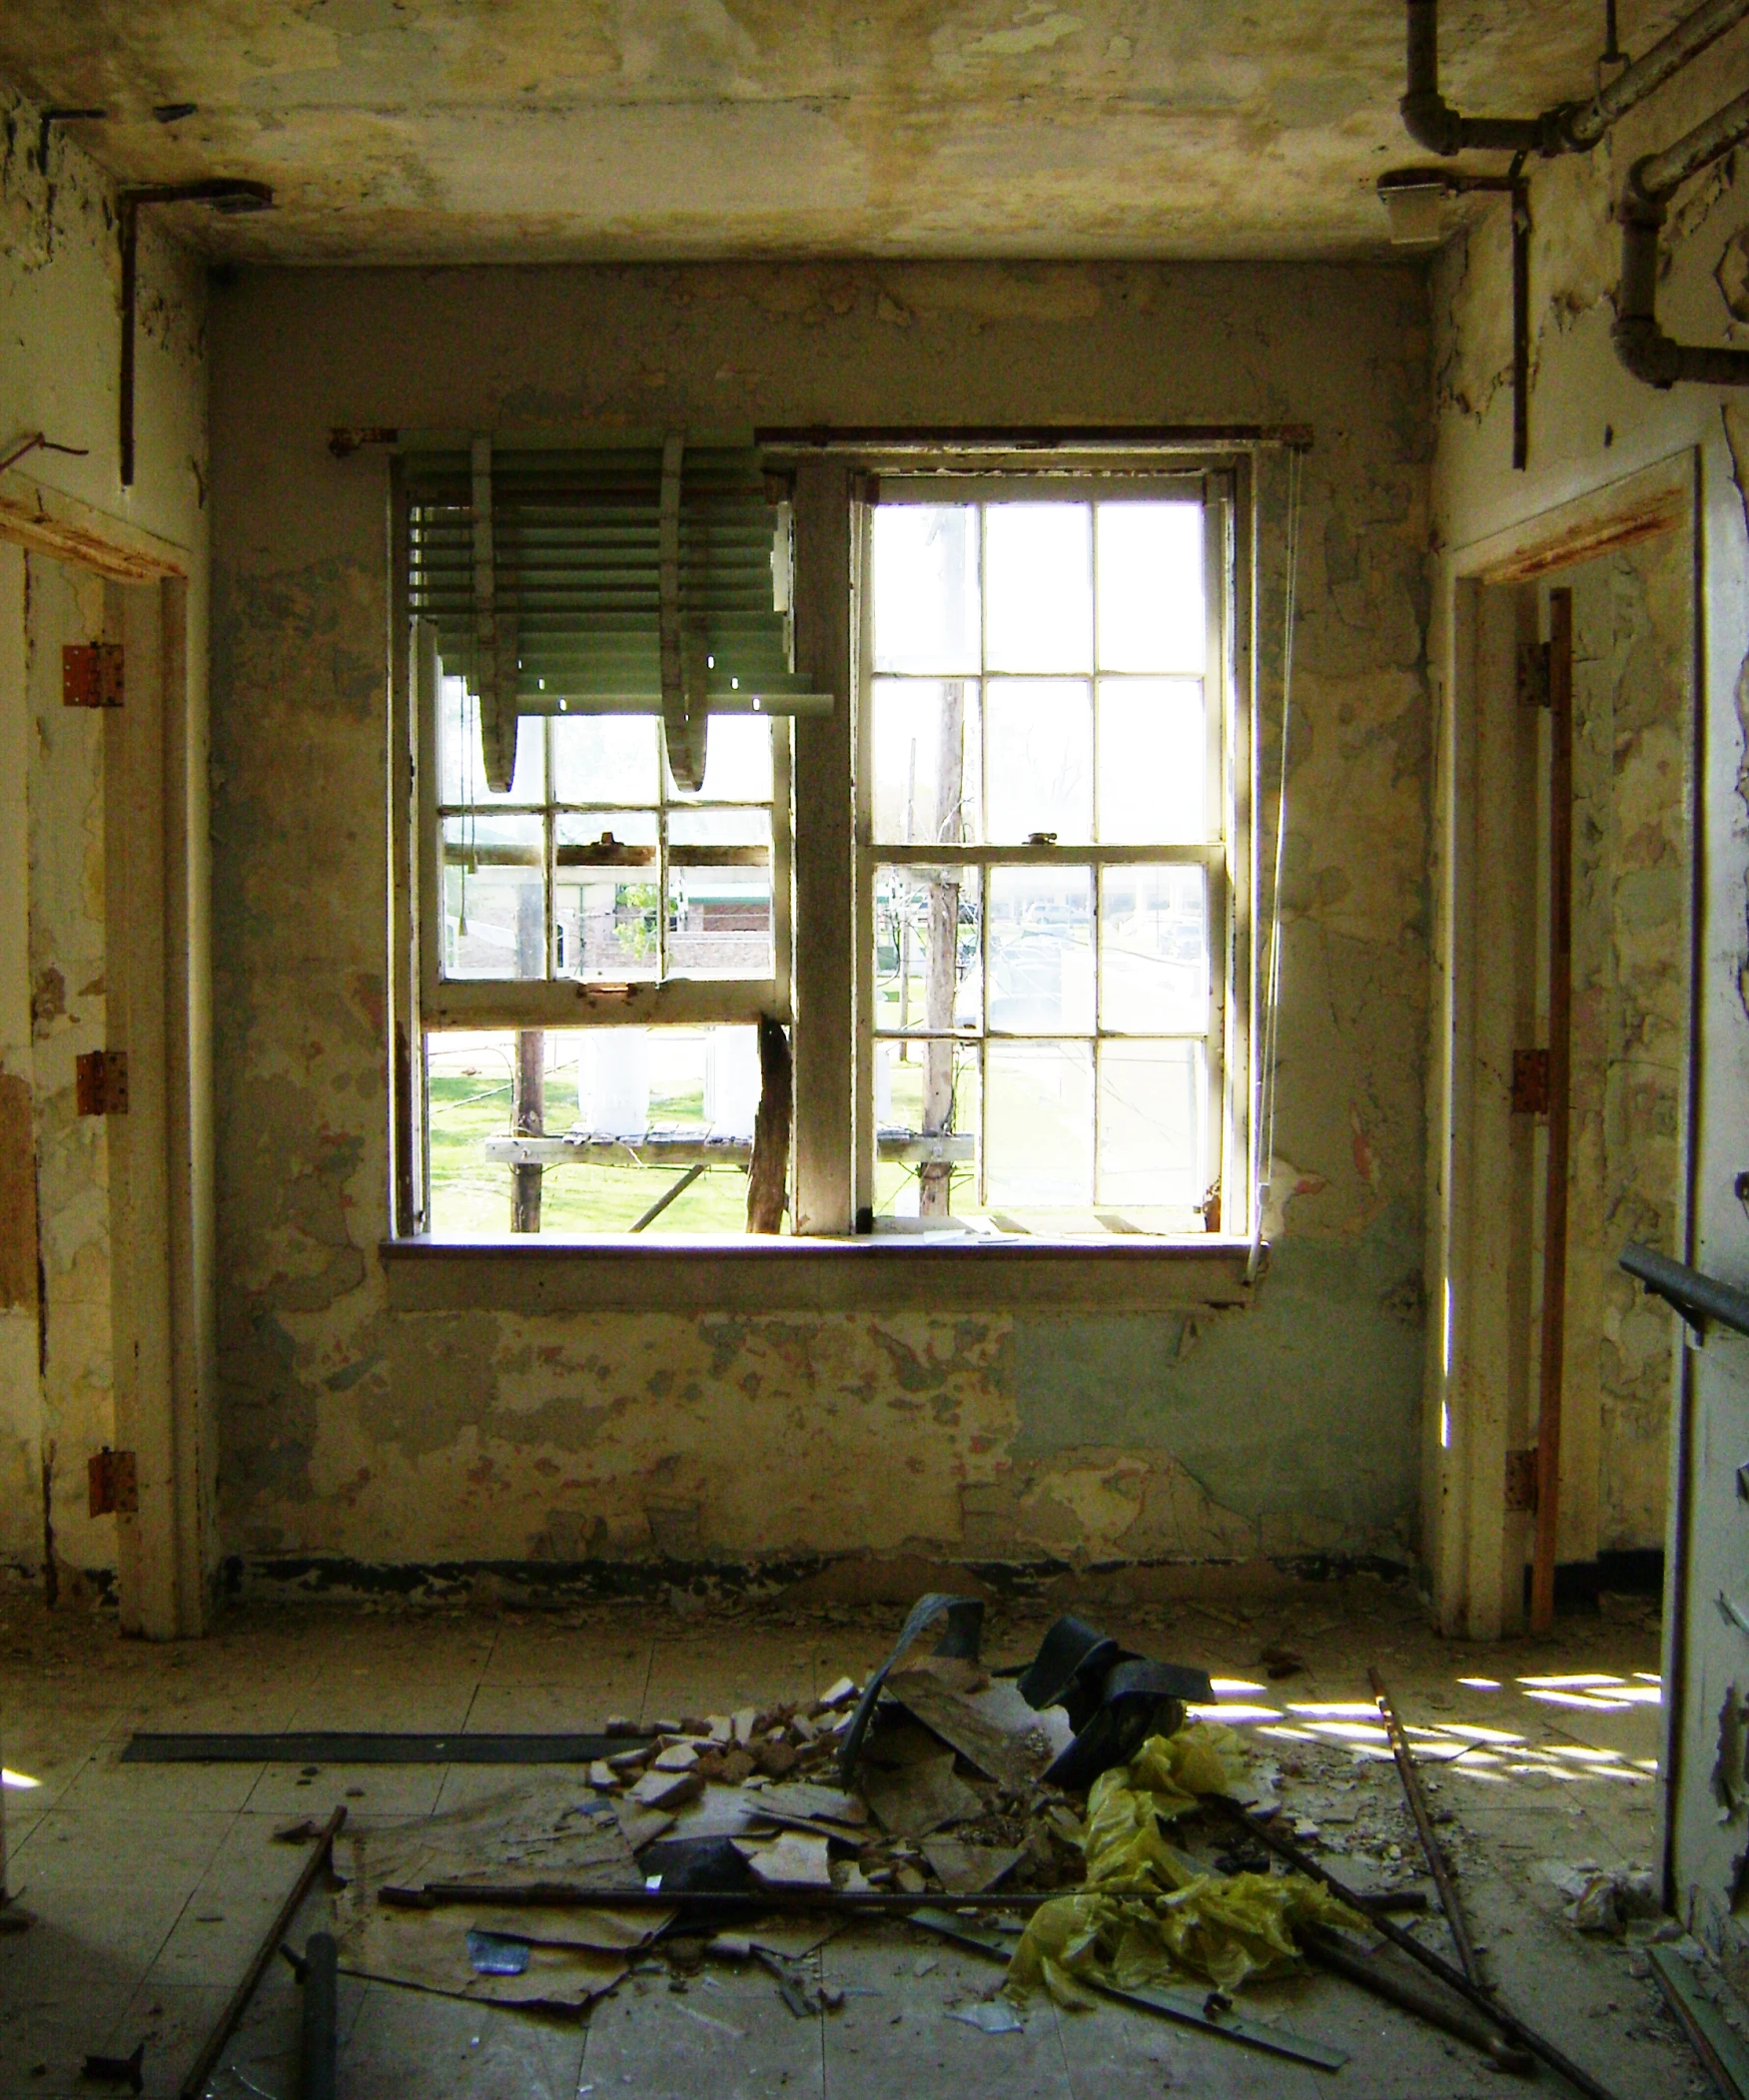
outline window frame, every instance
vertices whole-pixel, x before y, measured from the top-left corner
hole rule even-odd
[[[1249,901],[1255,893],[1250,818],[1254,757],[1238,679],[1240,579],[1236,528],[1239,492],[1236,465],[1157,460],[1102,465],[980,464],[907,460],[868,476],[856,523],[860,574],[872,579],[862,607],[854,693],[855,963],[857,978],[855,1069],[855,1205],[859,1231],[876,1231],[877,1123],[875,1066],[879,1046],[899,1039],[876,1029],[874,944],[876,871],[901,866],[1090,868],[1096,948],[1103,901],[1102,871],[1109,866],[1196,866],[1205,871],[1210,947],[1209,1021],[1206,1035],[1207,1178],[1222,1218],[1234,1216],[1235,1181],[1250,1175],[1249,1057],[1233,1055],[1250,1043],[1250,1001],[1235,998],[1240,970],[1250,968]],[[940,678],[946,673],[877,673],[873,649],[872,513],[885,503],[1093,502],[1118,495],[1193,498],[1202,508],[1206,631],[1204,691],[1211,811],[1205,843],[1150,846],[1107,844],[902,845],[874,838],[873,690],[877,681]],[[980,736],[988,743],[988,684],[1002,677],[983,661],[987,608],[980,609]],[[1097,1173],[1098,1047],[1127,1037],[1104,1029],[1096,1005],[1095,1025],[1084,1037],[1095,1056],[1094,1141]],[[979,1045],[1028,1039],[986,1026],[975,1037],[956,1030],[936,1039]],[[1133,1234],[1162,1243],[1206,1240],[1206,1232]],[[1084,674],[1098,723],[1099,672],[1096,666]],[[989,885],[982,883],[982,943],[989,940]],[[1105,1242],[1077,1232],[1071,1243],[1098,1248]],[[912,1029],[904,1040],[927,1043],[930,1033]]]
[[[817,691],[843,696],[831,715],[773,724],[772,871],[775,969],[770,981],[686,980],[606,986],[575,982],[444,979],[437,965],[442,926],[436,683],[417,659],[437,638],[409,617],[405,485],[399,458],[391,462],[389,515],[390,1041],[390,1243],[419,1241],[430,1233],[430,1158],[425,1038],[455,1029],[575,1029],[600,1026],[748,1024],[770,1015],[792,1029],[794,1077],[790,1214],[795,1236],[762,1243],[769,1252],[845,1235],[920,1246],[936,1234],[871,1234],[875,1151],[873,1045],[873,869],[902,850],[874,845],[870,810],[873,652],[868,552],[872,509],[886,481],[1016,484],[1202,486],[1210,646],[1205,686],[1210,737],[1219,737],[1220,841],[1203,848],[972,848],[967,857],[1091,866],[1195,859],[1210,870],[1212,1020],[1209,1080],[1209,1176],[1219,1194],[1220,1218],[1201,1233],[1033,1236],[1017,1247],[1094,1258],[1229,1247],[1249,1233],[1259,1178],[1253,1100],[1259,982],[1254,923],[1259,877],[1254,625],[1259,566],[1256,444],[1278,439],[1151,443],[1114,434],[1076,449],[935,440],[858,442],[760,433],[768,468],[794,475],[794,661]],[[652,1253],[645,1241],[613,1232],[580,1243]],[[570,1235],[540,1235],[555,1253]],[[654,1243],[684,1256],[685,1243]]]

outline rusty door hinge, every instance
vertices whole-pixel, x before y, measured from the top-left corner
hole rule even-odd
[[[1517,653],[1516,694],[1521,704],[1542,707],[1551,705],[1551,658],[1550,643],[1543,641],[1520,643]]]
[[[63,701],[65,705],[98,708],[118,708],[124,705],[124,652],[121,644],[97,642],[63,645]]]
[[[1548,1113],[1550,1097],[1549,1050],[1545,1048],[1517,1050],[1513,1053],[1511,1088],[1511,1111],[1515,1114],[1541,1115]]]
[[[115,1451],[106,1447],[88,1459],[88,1485],[89,1515],[93,1518],[109,1514],[137,1514],[139,1508],[136,1456],[132,1451]]]
[[[78,1114],[96,1116],[128,1113],[129,1104],[128,1065],[127,1052],[118,1050],[99,1050],[80,1054],[76,1060],[76,1104]]]
[[[1535,1447],[1507,1451],[1505,1455],[1504,1508],[1507,1512],[1534,1513],[1538,1505],[1537,1467],[1538,1453]]]

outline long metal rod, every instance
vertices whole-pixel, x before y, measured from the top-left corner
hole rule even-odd
[[[1677,1309],[1688,1322],[1697,1325],[1706,1320],[1716,1320],[1737,1333],[1749,1335],[1749,1294],[1646,1246],[1629,1241],[1619,1257],[1618,1266]]]
[[[1548,1633],[1553,1627],[1555,1563],[1558,1546],[1568,1224],[1571,1064],[1573,724],[1571,589],[1562,587],[1550,591],[1549,677],[1551,749],[1549,778],[1548,1100],[1536,1474],[1537,1496],[1530,1621],[1534,1633]]]
[[[1477,1988],[1487,1988],[1447,1864],[1435,1835],[1408,1743],[1387,1688],[1375,1668],[1367,1672],[1376,1704],[1383,1720],[1402,1786],[1412,1814],[1423,1851],[1466,1976]]]
[[[121,328],[119,389],[119,477],[122,488],[131,488],[135,478],[135,381],[137,303],[138,202],[124,190],[118,199],[121,276]]]
[[[573,1882],[509,1883],[430,1882],[413,1888],[386,1885],[379,1889],[378,1902],[392,1908],[427,1909],[471,1903],[500,1907],[529,1906],[670,1910],[683,1903],[688,1909],[745,1911],[750,1905],[762,1910],[843,1913],[908,1913],[931,1903],[950,1902],[957,1908],[1034,1909],[1073,1890],[955,1893],[944,1896],[891,1891],[749,1885],[744,1891],[667,1890],[638,1887],[595,1888]]]
[[[333,1935],[324,1931],[313,1934],[307,1946],[302,1982],[300,2081],[300,2100],[337,2100],[337,2041],[338,1947]]]
[[[1313,1924],[1303,1923],[1296,1927],[1296,1935],[1311,1960],[1485,2053],[1496,2068],[1520,2074],[1534,2068],[1531,2054],[1512,2044],[1490,2023],[1464,2008],[1435,1997],[1406,1977],[1392,1973],[1371,1956],[1363,1955],[1343,1943],[1335,1934]]]
[[[1364,1912],[1379,1933],[1446,1984],[1518,2042],[1567,2079],[1590,2100],[1615,2100],[1614,2094],[1499,2001],[1494,1994],[1476,1988],[1461,1971],[1375,1910],[1367,1910],[1363,1898],[1327,1871],[1315,1858],[1251,1814],[1240,1803],[1223,1795],[1204,1796],[1205,1802],[1254,1835],[1262,1844],[1319,1883],[1344,1902]]]
[[[1531,218],[1529,185],[1522,173],[1522,154],[1514,158],[1510,180],[1513,361],[1513,469],[1520,472],[1527,468],[1530,379],[1530,290]]]
[[[348,1812],[344,1804],[336,1807],[317,1839],[304,1866],[179,2089],[179,2100],[201,2100],[210,2076],[305,1899],[330,1862],[335,1840],[346,1821]]]

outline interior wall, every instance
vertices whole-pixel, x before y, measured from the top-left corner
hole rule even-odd
[[[1419,1376],[1424,1006],[1426,331],[1422,273],[1400,268],[814,267],[246,272],[214,296],[215,782],[225,1545],[248,1572],[352,1581],[443,1562],[749,1564],[863,1552],[1038,1563],[1411,1551]],[[331,425],[442,426],[1284,420],[1316,426],[1309,467],[1291,797],[1278,1185],[1286,1215],[1260,1306],[1238,1317],[776,1313],[764,1318],[664,1315],[391,1309],[376,1244],[387,1223],[384,1083],[386,467],[382,454],[331,455]]]
[[[62,1576],[107,1592],[119,1562],[116,1518],[88,1518],[85,1458],[117,1435],[111,1346],[106,1126],[72,1112],[73,1057],[106,1038],[104,717],[60,705],[60,643],[104,633],[104,581],[87,566],[45,553],[43,539],[106,559],[140,556],[139,575],[186,577],[187,676],[178,640],[178,699],[194,756],[185,786],[197,806],[205,791],[206,515],[205,272],[154,212],[141,215],[136,477],[130,490],[118,479],[119,266],[113,185],[61,131],[50,128],[45,166],[39,112],[0,85],[0,457],[37,431],[68,450],[30,449],[0,475],[0,1563],[39,1577],[51,1531]],[[187,920],[192,1007],[205,1012],[204,925]],[[56,1447],[47,1510],[42,1466],[51,1437]],[[136,665],[136,680],[152,687],[161,665]],[[142,1396],[149,1411],[169,1405],[157,1391]]]
[[[1612,487],[1659,474],[1694,491],[1692,527],[1676,534],[1698,623],[1693,638],[1696,756],[1685,786],[1699,827],[1685,974],[1690,981],[1679,1156],[1682,1195],[1672,1241],[1681,1257],[1740,1286],[1749,1281],[1749,1218],[1732,1185],[1749,1158],[1749,940],[1743,671],[1749,630],[1743,487],[1749,486],[1749,424],[1742,395],[1699,386],[1651,390],[1622,369],[1609,343],[1620,241],[1612,210],[1630,165],[1708,116],[1742,72],[1749,36],[1742,30],[1622,124],[1595,154],[1532,166],[1532,345],[1528,471],[1511,470],[1510,243],[1503,204],[1476,205],[1437,259],[1433,280],[1436,440],[1432,526],[1440,565],[1431,656],[1438,750],[1451,750],[1449,708],[1463,644],[1460,576],[1486,574],[1492,551],[1535,546],[1538,524],[1574,504],[1601,519]],[[1733,1777],[1729,1800],[1711,1795],[1719,1716],[1749,1672],[1749,1651],[1713,1601],[1740,1578],[1743,1515],[1731,1482],[1749,1442],[1749,1345],[1715,1333],[1702,1351],[1677,1350],[1666,1452],[1676,1493],[1665,1498],[1671,1556],[1666,1667],[1671,1895],[1715,1924],[1728,1907],[1732,1857],[1745,1848],[1749,1803]],[[1737,156],[1688,186],[1671,213],[1659,302],[1661,324],[1680,341],[1740,343],[1741,258],[1749,245],[1749,190]],[[1475,1607],[1478,1531],[1460,1484],[1465,1409],[1486,1402],[1444,1384],[1434,1348],[1424,1429],[1428,1506],[1442,1513],[1434,1548],[1443,1620],[1453,1631],[1488,1632]],[[1616,1472],[1617,1520],[1628,1537],[1639,1536],[1652,1451],[1628,1461],[1627,1444],[1644,1443],[1651,1401],[1630,1369],[1634,1417],[1605,1432],[1604,1473]],[[1431,1287],[1445,1288],[1438,1231],[1446,1156],[1433,1146]],[[1429,1114],[1436,1133],[1447,1115],[1448,1073],[1432,1089]],[[1633,1084],[1625,1044],[1607,1060],[1618,1086]],[[1616,1253],[1633,1220],[1609,1218],[1603,1250]],[[1606,1287],[1624,1321],[1643,1319],[1612,1279]],[[1670,782],[1654,797],[1660,827],[1672,820]],[[1440,1401],[1454,1417],[1449,1449],[1440,1448]],[[1448,1025],[1442,996],[1435,1004],[1435,1043]],[[1500,1481],[1485,1482],[1498,1528]],[[1435,984],[1448,967],[1441,925]],[[1448,862],[1453,839],[1440,836],[1436,860]]]

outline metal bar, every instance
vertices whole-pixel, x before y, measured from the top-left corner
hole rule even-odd
[[[122,1762],[370,1763],[375,1764],[463,1763],[584,1763],[648,1744],[653,1738],[636,1736],[457,1733],[447,1734],[308,1731],[276,1734],[232,1733],[134,1734],[121,1754]]]
[[[1638,1243],[1628,1242],[1619,1258],[1619,1266],[1677,1309],[1692,1326],[1711,1318],[1741,1334],[1749,1334],[1749,1294]]]
[[[1218,867],[1226,850],[1221,843],[1190,843],[1152,846],[1085,843],[1068,845],[971,845],[952,843],[935,844],[875,843],[869,856],[880,864],[901,867],[1012,865],[1073,866],[1150,865]]]
[[[1513,443],[1512,466],[1518,472],[1527,468],[1530,382],[1530,286],[1531,222],[1529,186],[1522,175],[1522,154],[1514,159],[1510,185],[1513,347]]]
[[[337,2025],[338,1947],[332,1933],[322,1931],[313,1934],[307,1946],[302,1980],[300,2087],[301,2100],[337,2100]]]
[[[1482,2051],[1496,2068],[1523,2074],[1535,2066],[1529,2053],[1508,2043],[1496,2029],[1472,2013],[1430,1995],[1406,1976],[1397,1976],[1374,1959],[1342,1943],[1336,1935],[1314,1924],[1303,1923],[1296,1928],[1298,1939],[1311,1961],[1346,1978],[1361,1988]]]
[[[1499,2026],[1509,2038],[1520,2043],[1565,2078],[1590,2100],[1616,2100],[1608,2089],[1506,2007],[1492,1993],[1477,1989],[1460,1970],[1418,1941],[1331,1874],[1316,1859],[1227,1796],[1207,1795],[1204,1801],[1252,1834],[1268,1848],[1369,1918],[1376,1930]]]
[[[178,2100],[202,2100],[208,2081],[270,1963],[310,1891],[331,1862],[334,1843],[348,1816],[344,1803],[334,1809],[250,1963],[180,2087]]]
[[[1314,442],[1311,423],[1271,423],[1063,424],[859,425],[761,426],[753,432],[757,448],[837,453],[951,454],[957,452],[1110,451],[1124,453],[1202,449],[1213,446],[1282,446],[1309,451]]]
[[[708,1169],[707,1164],[700,1162],[687,1167],[670,1187],[639,1215],[627,1229],[633,1233],[641,1232],[657,1218]]]
[[[120,483],[125,489],[132,486],[135,476],[135,380],[137,318],[138,199],[125,190],[118,197],[121,274],[121,329],[119,390],[119,425]]]
[[[1713,2005],[1700,1993],[1680,1956],[1671,1947],[1655,1946],[1648,1949],[1648,1958],[1664,1997],[1724,2100],[1749,2100],[1749,2050]]]
[[[384,1885],[378,1890],[378,1902],[393,1908],[428,1909],[472,1903],[504,1907],[540,1906],[615,1909],[673,1909],[677,1903],[703,1912],[761,1910],[837,1914],[909,1914],[919,1909],[920,1897],[904,1892],[751,1885],[740,1891],[661,1890],[642,1886],[600,1888],[572,1882],[508,1883],[437,1881],[411,1887]],[[956,1908],[1032,1910],[1065,1894],[1063,1890],[955,1894],[951,1899]]]
[[[1553,1629],[1554,1577],[1558,1538],[1568,1216],[1571,1036],[1573,728],[1572,651],[1572,592],[1563,587],[1551,590],[1549,668],[1551,753],[1549,783],[1549,1074],[1537,1446],[1537,1503],[1532,1581],[1531,1630],[1539,1635]]]
[[[1443,1853],[1436,1839],[1408,1743],[1386,1686],[1375,1668],[1367,1672],[1378,1710],[1384,1722],[1399,1776],[1465,1975],[1478,1989],[1487,1987]]]
[[[1218,2008],[1219,1993],[1144,1986],[1127,1991],[1097,1979],[1090,1979],[1099,1990],[1123,2002],[1138,2004],[1174,2020],[1210,2033],[1332,2072],[1348,2061],[1345,2052],[1306,2039],[1278,2026],[1252,2022],[1240,2015]],[[998,1931],[944,1909],[925,1908],[915,1912],[909,1921],[1007,1963],[1012,1957],[1013,1947]]]

